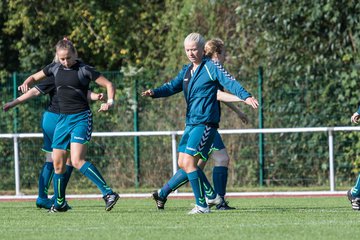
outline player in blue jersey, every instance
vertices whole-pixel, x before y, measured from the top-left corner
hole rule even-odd
[[[54,172],[53,161],[51,156],[52,150],[51,146],[56,125],[59,115],[59,106],[56,91],[54,77],[50,77],[45,80],[14,100],[4,104],[2,109],[6,111],[34,97],[42,95],[49,95],[49,103],[45,111],[43,112],[41,125],[43,133],[43,141],[44,139],[42,150],[46,152],[45,161],[40,173],[38,181],[38,196],[36,200],[36,207],[41,208],[50,209],[55,199],[48,199],[48,191]],[[70,158],[68,158],[66,162],[65,185],[68,183],[73,169]],[[88,98],[92,100],[103,100],[103,94],[98,94],[88,91]]]
[[[214,161],[214,165],[212,173],[214,188],[216,193],[222,198],[222,202],[216,206],[216,210],[230,210],[235,208],[228,206],[228,201],[225,201],[226,188],[228,175],[228,167],[230,159],[224,144],[221,137],[219,133],[217,132],[212,146],[210,156]],[[215,62],[223,64],[225,60],[225,51],[224,42],[220,39],[215,38],[206,42],[205,47],[205,55],[210,58]],[[221,101],[232,110],[237,113],[240,118],[245,123],[249,122],[246,115],[239,110],[232,102],[239,101],[242,101],[233,95],[228,95],[224,92],[219,90],[218,92],[217,99]],[[206,161],[201,161],[199,164],[200,167],[204,168]]]
[[[213,181],[215,192],[221,197],[221,201],[219,202],[213,200],[209,200],[209,196],[206,195],[209,207],[216,206],[216,210],[230,210],[235,208],[229,206],[228,203],[225,199],[227,180],[228,174],[229,156],[226,150],[225,146],[219,133],[217,131],[209,154],[209,158],[214,160],[213,177]],[[162,188],[157,191],[153,192],[152,196],[158,208],[163,210],[169,194],[188,182],[186,172],[180,169]],[[225,58],[225,50],[223,41],[219,39],[213,39],[206,42],[205,47],[205,56],[223,65]],[[248,120],[247,116],[232,103],[242,101],[241,99],[231,94],[218,90],[217,95],[217,100],[221,101],[238,114],[239,118],[246,124]],[[203,170],[207,161],[204,159],[199,159],[198,166]],[[211,191],[211,187],[204,186],[204,188],[209,188]]]
[[[201,158],[207,161],[209,152],[215,136],[220,119],[220,111],[217,99],[217,92],[222,86],[254,108],[257,108],[258,104],[256,100],[219,64],[212,61],[208,58],[203,58],[205,41],[203,37],[197,33],[191,33],[185,38],[184,43],[185,52],[191,64],[186,64],[174,79],[160,87],[155,89],[150,89],[143,92],[141,96],[149,96],[154,98],[167,97],[182,91],[184,95],[187,105],[186,118],[186,126],[178,148],[179,153],[178,162],[179,167],[186,173],[194,194],[196,205],[188,214],[193,214],[210,213],[209,204],[218,203],[218,197],[215,193],[215,199],[208,197],[209,202],[205,200],[205,189],[203,187],[207,180],[201,168],[197,167],[198,160]]]
[[[29,85],[36,81],[42,80],[48,77],[54,76],[59,102],[60,116],[57,123],[52,144],[53,152],[52,156],[54,163],[54,194],[56,199],[54,205],[51,207],[50,212],[63,212],[68,210],[68,205],[65,199],[65,175],[66,169],[65,165],[68,147],[70,144],[70,156],[72,165],[92,181],[102,192],[105,203],[105,210],[110,211],[119,199],[119,195],[111,189],[95,166],[85,160],[87,148],[87,145],[91,138],[92,128],[92,114],[87,99],[87,92],[90,82],[93,81],[106,89],[108,98],[107,103],[102,103],[99,112],[108,110],[114,105],[115,89],[112,83],[92,67],[78,60],[77,52],[72,42],[67,39],[62,39],[56,45],[56,55],[59,62],[53,62],[40,71],[28,77],[19,88],[23,93],[29,90]]]
[[[359,173],[355,184],[351,189],[347,191],[347,196],[349,201],[350,201],[353,210],[360,210],[360,175]],[[358,109],[351,117],[351,122],[356,123],[356,124],[359,122],[360,118],[360,105]]]
[[[212,174],[213,179],[213,183],[215,191],[222,199],[221,203],[216,205],[216,210],[230,210],[235,208],[228,206],[228,201],[225,201],[226,188],[228,175],[228,167],[230,159],[225,147],[225,146],[219,133],[217,132],[215,136],[213,144],[209,154],[210,158],[214,160],[214,166]],[[206,42],[205,47],[205,56],[209,58],[213,61],[218,63],[222,65],[225,60],[225,51],[224,42],[220,39],[216,38],[210,40]],[[235,112],[244,123],[248,123],[248,120],[245,114],[238,109],[232,102],[238,102],[242,100],[231,94],[218,90],[217,99],[222,102],[231,109]],[[198,165],[203,169],[208,161],[199,161]]]

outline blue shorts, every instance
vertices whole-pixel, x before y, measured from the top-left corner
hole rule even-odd
[[[184,133],[181,139],[178,147],[178,151],[184,153],[194,156],[201,155],[202,160],[207,160],[211,145],[212,145],[214,137],[218,129],[212,127],[201,124],[201,125],[190,126],[186,126]]]
[[[57,123],[60,115],[59,114],[47,111],[46,111],[43,113],[41,126],[42,127],[43,137],[43,145],[42,150],[46,152],[52,152],[52,147],[51,147],[55,130],[56,126]]]
[[[225,146],[222,139],[220,134],[219,134],[217,130],[216,132],[213,143],[210,150],[209,155],[214,151],[218,151],[225,148]]]
[[[86,144],[90,141],[92,132],[92,112],[89,110],[83,112],[74,114],[60,114],[59,120],[56,127],[52,144],[52,148],[59,149],[67,150],[71,143],[75,143]]]

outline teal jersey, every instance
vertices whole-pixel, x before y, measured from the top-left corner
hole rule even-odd
[[[185,65],[175,78],[160,87],[152,90],[154,93],[153,98],[167,97],[180,92],[183,91],[185,99],[187,103],[186,120],[186,125],[192,125],[205,124],[214,126],[218,126],[220,119],[220,113],[219,104],[217,100],[217,91],[223,87],[225,88],[233,94],[244,100],[251,96],[242,86],[239,82],[224,69],[222,65],[207,58],[204,58],[202,62],[195,71],[192,76],[189,77],[188,70],[192,68],[192,64]]]

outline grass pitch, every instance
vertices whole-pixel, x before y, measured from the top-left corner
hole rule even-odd
[[[360,221],[360,212],[352,210],[349,202],[345,197],[263,198],[229,198],[229,205],[236,207],[236,210],[226,211],[213,211],[209,214],[193,215],[186,215],[192,208],[193,199],[169,199],[166,205],[165,211],[158,211],[152,199],[121,199],[111,212],[105,212],[103,200],[68,200],[73,209],[65,213],[48,213],[43,209],[36,209],[34,201],[18,202],[0,202],[0,239],[34,239],[38,240],[53,239],[87,239],[123,239],[172,239],[257,239],[261,240],[278,239],[352,239]]]

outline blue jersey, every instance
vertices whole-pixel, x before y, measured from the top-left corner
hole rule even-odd
[[[183,68],[174,79],[158,88],[152,90],[154,93],[153,98],[166,97],[184,91],[184,96],[187,103],[186,120],[186,125],[192,125],[205,124],[217,126],[220,120],[220,115],[219,104],[217,100],[217,90],[221,88],[221,86],[225,88],[233,94],[244,100],[251,96],[241,85],[238,81],[227,72],[220,64],[209,59],[205,58],[195,71],[193,75],[189,78],[187,73],[192,64],[185,65]]]

